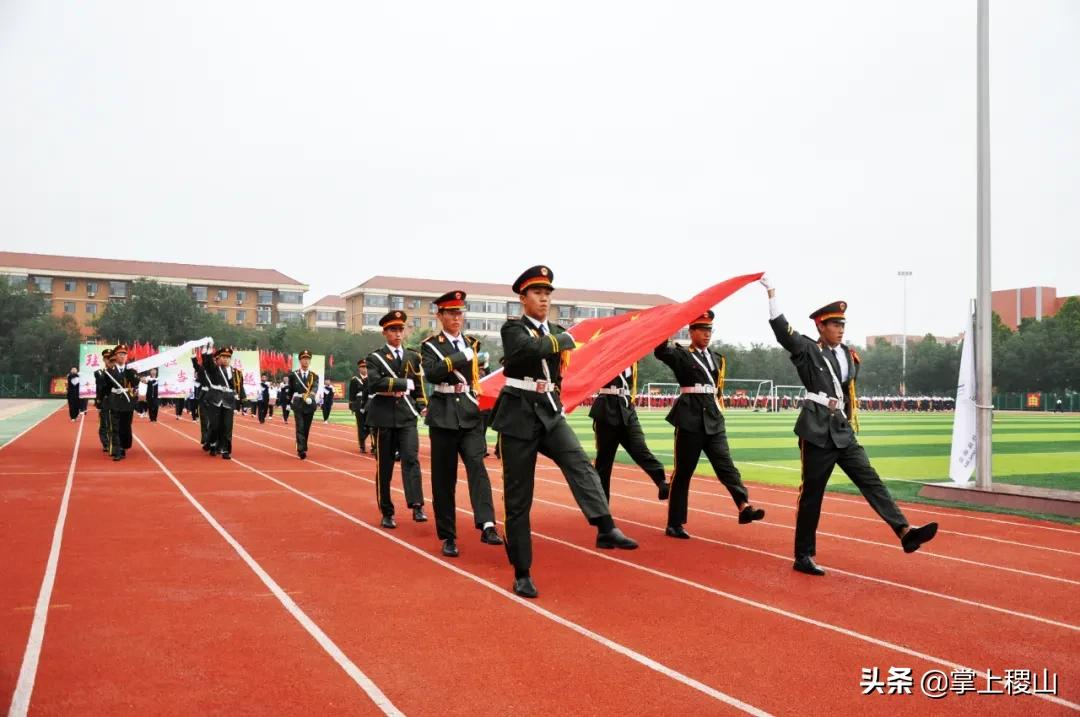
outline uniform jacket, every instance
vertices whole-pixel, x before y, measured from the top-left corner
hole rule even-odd
[[[588,415],[596,422],[614,426],[628,425],[633,419],[636,409],[632,401],[633,397],[629,395],[636,385],[637,362],[610,380],[604,388],[624,389],[628,395],[624,396],[598,393]]]
[[[529,318],[509,319],[500,330],[504,349],[504,375],[509,378],[549,381],[556,389],[545,394],[507,386],[503,387],[495,405],[492,426],[496,431],[517,438],[528,439],[538,435],[539,429],[550,430],[560,421],[565,420],[558,390],[561,385],[561,353],[575,348],[575,340],[563,327],[549,322],[550,334],[542,335]]]
[[[207,382],[208,390],[206,401],[209,405],[231,409],[236,409],[246,398],[242,373],[233,367],[222,367],[215,364],[211,354],[203,354],[203,360],[204,378]]]
[[[725,431],[725,423],[719,400],[726,369],[726,362],[723,355],[709,348],[705,350],[711,358],[711,369],[703,351],[693,347],[687,348],[669,341],[656,348],[653,355],[671,368],[680,387],[711,386],[714,390],[709,393],[682,393],[674,402],[666,418],[669,423],[682,430],[713,435]]]
[[[363,413],[366,409],[366,404],[368,400],[366,379],[358,374],[351,377],[347,390],[347,397],[350,410],[356,413]]]
[[[130,368],[126,368],[122,371],[115,367],[104,372],[102,379],[102,394],[104,398],[104,404],[109,410],[119,412],[130,412],[134,411],[137,399],[139,380],[137,372]],[[118,389],[120,388],[124,389],[121,393]]]
[[[463,393],[441,393],[433,390],[429,398],[428,412],[425,421],[427,425],[447,429],[471,429],[480,424],[481,418],[476,396],[471,387],[474,374],[479,377],[478,353],[480,344],[477,339],[463,335],[458,338],[462,345],[472,349],[473,355],[469,360],[463,351],[456,351],[446,335],[441,332],[427,338],[421,345],[421,356],[425,377],[432,385],[445,384],[465,387]]]
[[[818,447],[828,447],[830,441],[838,448],[844,448],[857,441],[850,420],[853,408],[853,385],[858,373],[859,361],[858,354],[843,345],[843,351],[848,363],[848,380],[841,385],[844,402],[844,411],[832,410],[825,406],[805,399],[793,431],[800,437]],[[824,393],[830,397],[838,398],[827,361],[831,365],[839,381],[842,375],[834,353],[814,340],[795,331],[781,314],[770,322],[778,342],[787,350],[799,376],[808,393]]]
[[[297,369],[288,374],[288,391],[292,410],[310,415],[314,414],[318,398],[317,394],[319,382],[319,376],[313,371],[307,371],[307,381],[301,379],[301,370]]]
[[[403,358],[400,362],[387,345],[369,354],[366,360],[368,372],[367,390],[369,396],[365,416],[367,425],[373,428],[401,428],[415,423],[427,404],[424,391],[421,356],[417,352],[402,346]],[[412,379],[414,386],[411,392],[407,390],[407,379]]]

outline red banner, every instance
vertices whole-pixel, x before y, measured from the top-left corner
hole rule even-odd
[[[659,344],[677,333],[692,320],[748,284],[760,279],[762,272],[732,278],[710,287],[683,303],[661,305],[637,312],[599,319],[588,319],[568,329],[579,345],[571,354],[571,359],[562,381],[561,398],[565,411],[570,412],[622,370],[651,352]],[[504,383],[501,369],[481,379],[480,407],[485,410],[490,409]]]

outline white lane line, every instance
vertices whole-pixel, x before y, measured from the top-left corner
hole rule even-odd
[[[1073,585],[1080,585],[1080,581],[1001,565],[991,564],[924,549],[915,554],[916,559],[933,558],[1036,578]],[[890,550],[903,550],[901,545],[881,542],[819,530],[816,535],[829,537]],[[704,509],[691,507],[688,511],[734,520],[738,517]],[[772,521],[762,521],[760,524],[766,527],[794,532],[794,526]],[[312,441],[312,445],[348,455],[355,455],[347,451]],[[557,467],[544,465],[537,463],[538,470],[559,471]],[[272,435],[278,435],[272,432],[251,427],[251,430]],[[489,471],[498,470],[488,466]]]
[[[830,631],[915,658],[956,669],[970,670],[981,677],[987,677],[987,673],[938,657],[856,631],[727,592],[684,578],[618,558],[534,531],[533,535],[581,552],[696,589],[745,605]],[[251,469],[287,489],[312,501],[368,529],[405,545],[417,553],[439,564],[445,563],[419,549],[390,536],[350,515],[256,469]],[[1080,710],[1080,704],[1073,703],[1053,695],[1039,694],[1039,698],[1070,708]],[[318,466],[330,469],[354,479],[369,483],[375,481],[339,468],[314,462]],[[448,566],[483,583],[487,582],[453,566]],[[277,452],[288,455],[286,451],[267,447]],[[403,495],[402,490],[395,487],[394,491]],[[241,438],[247,442],[258,443],[249,439]],[[457,509],[465,514],[465,509]]]
[[[243,547],[202,505],[144,443],[140,438],[135,437],[136,441],[189,502],[232,548],[279,601],[289,613],[315,640],[324,650],[368,696],[385,715],[400,717],[404,715],[365,673],[356,666],[331,639],[297,604]]]
[[[520,597],[493,583],[436,557],[405,541],[374,527],[346,512],[273,477],[269,474],[234,458],[233,462],[238,466],[244,468],[313,503],[439,566],[451,571],[564,627],[648,668],[712,698],[749,714],[761,717],[768,717],[769,713],[733,697],[589,629]],[[312,465],[354,477],[342,469],[311,461]],[[266,446],[271,450],[287,455],[285,451]],[[187,439],[197,443],[194,438],[181,434]],[[240,438],[248,442],[263,445],[249,439]],[[373,484],[372,480],[360,478]]]
[[[58,411],[63,404],[59,404],[54,409],[43,416],[31,425],[10,439],[0,446],[0,451],[11,445],[20,438],[35,428]],[[81,416],[80,420],[85,417],[85,414],[80,414]]]
[[[80,418],[79,425],[53,535],[44,575],[35,607],[31,628],[11,704],[8,713],[9,717],[25,717],[29,708],[41,653],[47,619],[47,615],[55,580],[74,476],[85,418]]]

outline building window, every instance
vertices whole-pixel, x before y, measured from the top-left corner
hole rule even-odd
[[[246,300],[246,291],[242,290],[236,290],[236,300],[238,304],[243,304]]]
[[[52,277],[33,277],[32,280],[36,289],[43,293],[52,293]]]
[[[126,298],[127,294],[127,283],[120,281],[109,281],[110,289],[110,297],[119,298]]]
[[[405,310],[405,298],[402,296],[389,296],[389,308],[397,310]]]
[[[95,296],[98,290],[98,283],[94,281],[88,281],[86,284],[87,291],[87,295],[91,297]]]
[[[363,299],[364,306],[371,307],[383,308],[388,306],[388,298],[386,295],[374,294],[366,294]]]
[[[279,291],[280,302],[287,304],[303,304],[303,292],[287,291]]]
[[[271,323],[272,319],[272,313],[270,308],[264,307],[258,307],[256,314],[256,320],[258,325],[267,325]]]
[[[219,302],[226,301],[228,298],[228,290],[222,289],[218,289],[216,293],[216,300]]]
[[[438,327],[438,323],[436,319],[430,319],[429,322],[429,329],[433,331],[435,331]]]
[[[411,310],[419,311],[422,303],[421,299],[418,298],[408,299],[408,308]]]
[[[279,311],[279,322],[298,322],[303,320],[302,312],[298,311]]]
[[[215,313],[223,320],[227,322],[228,318],[228,312],[229,311],[220,309]]]
[[[512,319],[516,318],[520,318],[522,314],[522,307],[520,303],[507,303],[507,317]]]
[[[316,311],[316,321],[321,322],[337,322],[337,312],[333,311]]]
[[[558,318],[561,320],[570,320],[573,316],[573,311],[574,307],[570,306],[558,306],[557,308]]]
[[[491,314],[504,314],[506,310],[506,302],[485,302],[485,312]]]
[[[87,303],[85,307],[86,313],[89,315],[96,315],[98,307],[97,303]]]
[[[65,314],[74,314],[76,311],[76,306],[74,302],[63,302],[63,310]]]
[[[412,318],[410,321],[411,326],[415,329],[419,329],[420,327],[420,319],[418,318]]]
[[[596,308],[596,317],[601,318],[610,317],[614,315],[614,308]]]
[[[257,290],[257,303],[263,305],[269,305],[273,303],[273,290]]]
[[[77,282],[74,280],[64,280],[64,291],[69,293],[76,291],[77,286]]]
[[[207,302],[208,291],[207,287],[203,286],[192,286],[191,289],[194,299],[198,302]]]
[[[579,319],[594,318],[596,317],[596,307],[589,307],[579,306],[575,308],[574,317]]]
[[[235,324],[242,324],[246,323],[246,310],[237,310],[236,315]]]
[[[632,311],[631,309],[623,308],[615,308],[614,311],[614,315],[623,315]]]
[[[363,316],[363,326],[379,326],[379,321],[381,316],[377,314],[372,314],[364,313]]]
[[[13,289],[26,289],[27,277],[22,275],[6,274],[7,275],[2,275],[6,280],[9,286]]]

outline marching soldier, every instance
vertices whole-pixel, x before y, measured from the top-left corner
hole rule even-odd
[[[718,399],[722,395],[726,367],[723,355],[710,349],[714,312],[710,310],[689,324],[691,345],[688,349],[669,340],[655,349],[654,356],[671,368],[680,386],[680,393],[665,419],[675,427],[674,450],[675,465],[672,479],[666,535],[678,539],[691,538],[682,526],[687,522],[689,485],[703,451],[707,456],[717,477],[728,490],[738,510],[738,523],[747,524],[764,518],[764,510],[754,508],[749,502],[748,492],[732,460],[726,435],[724,415]]]
[[[113,366],[105,371],[103,382],[105,400],[109,411],[110,431],[109,451],[114,461],[119,461],[126,457],[126,450],[132,447],[132,423],[139,384],[139,378],[136,371],[126,367],[128,349],[126,345],[120,344],[113,349],[112,354]]]
[[[257,416],[259,423],[265,423],[270,405],[270,394],[269,373],[262,372],[257,403]]]
[[[425,421],[429,428],[431,447],[431,480],[437,535],[443,541],[442,555],[455,558],[459,553],[456,543],[456,486],[459,454],[465,467],[475,526],[481,533],[480,542],[492,545],[504,544],[495,529],[495,519],[490,480],[483,461],[486,450],[485,426],[476,393],[479,380],[479,340],[461,334],[464,321],[465,291],[451,291],[436,299],[437,314],[443,329],[441,333],[429,337],[420,345],[424,377],[434,385]]]
[[[842,342],[846,326],[846,302],[838,301],[827,305],[810,314],[820,336],[816,341],[795,331],[778,309],[774,288],[766,276],[760,279],[769,296],[770,324],[779,343],[787,351],[806,389],[803,405],[793,430],[799,438],[802,482],[799,493],[795,533],[794,570],[812,575],[824,575],[825,571],[813,562],[816,551],[816,533],[825,489],[834,467],[839,465],[882,519],[894,530],[905,552],[913,552],[936,535],[938,525],[934,522],[912,529],[868,459],[865,451],[855,438],[858,424],[854,402],[859,364],[859,356]]]
[[[670,486],[666,479],[664,466],[657,460],[648,447],[636,410],[636,393],[638,364],[635,362],[600,389],[589,413],[592,419],[596,446],[595,467],[599,475],[605,494],[610,504],[610,480],[616,454],[620,445],[624,448],[637,465],[645,471],[657,486],[659,500],[668,499]]]
[[[334,391],[333,386],[328,379],[323,383],[322,410],[323,422],[328,424],[334,400]]]
[[[601,548],[637,549],[638,545],[615,526],[597,473],[565,418],[559,397],[563,360],[577,346],[572,336],[561,327],[548,322],[554,273],[547,267],[539,265],[526,269],[511,286],[522,304],[523,317],[506,321],[501,329],[506,380],[495,405],[492,426],[499,435],[499,452],[503,465],[506,551],[515,571],[513,593],[534,599],[539,594],[530,574],[532,555],[530,516],[534,486],[537,454],[541,452],[552,459],[560,468],[580,508],[590,524],[597,527],[596,547]]]
[[[158,379],[158,369],[154,368],[149,371],[149,376],[145,379],[146,387],[146,400],[147,412],[150,422],[156,422],[160,406]]]
[[[296,370],[289,374],[288,393],[291,398],[292,409],[295,415],[295,431],[297,452],[300,459],[306,459],[310,429],[315,415],[317,394],[319,383],[319,376],[314,372],[309,370],[312,354],[309,350],[302,350],[299,355],[300,369]]]
[[[395,452],[399,452],[406,501],[416,523],[428,520],[423,510],[424,500],[418,456],[419,446],[417,420],[426,407],[420,355],[402,346],[406,314],[402,311],[391,311],[379,320],[387,344],[369,355],[366,360],[369,376],[367,387],[370,397],[365,418],[375,437],[373,447],[376,459],[377,494],[382,527],[388,529],[396,528],[390,485],[393,473]]]
[[[211,411],[207,403],[209,392],[209,382],[205,372],[205,367],[212,362],[213,352],[206,350],[196,349],[201,359],[193,355],[192,362],[195,378],[195,405],[196,409],[192,416],[197,412],[200,424],[200,440],[203,452],[209,452],[211,440],[209,426],[209,422]]]
[[[66,393],[66,397],[68,405],[70,422],[74,422],[78,416],[80,411],[81,403],[79,396],[80,377],[78,367],[72,367],[67,378]]]
[[[111,424],[108,405],[106,398],[109,392],[106,386],[107,380],[105,376],[106,371],[113,367],[112,354],[112,348],[104,348],[101,353],[104,363],[104,367],[94,371],[95,389],[94,405],[98,412],[99,420],[98,433],[103,452],[110,453]]]
[[[276,403],[281,409],[283,421],[287,425],[290,411],[289,405],[290,403],[289,389],[288,391],[290,380],[287,376],[281,383],[278,389],[276,397]]]
[[[365,358],[357,361],[358,374],[351,377],[347,394],[350,410],[355,414],[360,452],[366,454],[366,440],[369,432],[365,417],[368,398],[367,391],[367,371]]]
[[[221,347],[214,352],[211,364],[208,354],[204,354],[204,374],[208,382],[208,395],[203,409],[209,413],[208,428],[210,436],[210,455],[215,456],[220,452],[224,460],[230,460],[231,456],[234,414],[246,397],[242,373],[230,367],[233,351],[231,347]]]

